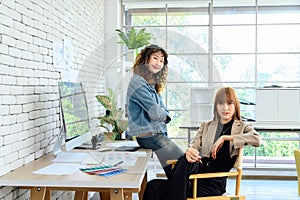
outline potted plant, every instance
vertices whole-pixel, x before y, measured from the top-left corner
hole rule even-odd
[[[124,120],[123,117],[124,110],[120,109],[117,109],[117,105],[116,98],[114,91],[110,88],[108,88],[108,95],[98,95],[96,96],[97,100],[101,103],[106,110],[106,114],[103,116],[96,117],[100,120],[100,127],[106,128],[107,132],[104,132],[106,139],[111,140],[117,140],[121,139],[121,134],[125,131],[127,130],[128,122],[125,118]]]
[[[122,40],[116,43],[121,44],[125,44],[129,50],[133,50],[135,51],[131,51],[135,55],[132,55],[133,59],[134,59],[136,54],[138,53],[138,49],[146,45],[150,44],[150,40],[153,38],[150,33],[146,32],[145,33],[145,28],[143,28],[138,31],[133,27],[126,33],[119,29],[114,30],[118,33],[118,37]]]
[[[123,32],[122,30],[118,29],[114,30],[118,33],[119,38],[120,36],[121,41],[117,42],[120,44],[124,44],[128,47],[127,48],[132,50],[137,49],[144,46],[148,44],[150,44],[150,40],[153,38],[150,33],[145,32],[145,28],[143,28],[138,31],[137,32],[133,26],[127,33]]]

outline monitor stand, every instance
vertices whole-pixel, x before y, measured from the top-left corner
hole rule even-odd
[[[65,142],[65,138],[64,137],[65,133],[64,128],[61,128],[59,135],[56,137],[58,137],[55,144],[53,149],[53,153],[54,155],[58,155],[62,150],[62,147]]]
[[[92,134],[89,130],[88,132],[87,132],[82,135],[76,137],[68,141],[65,141],[65,146],[64,144],[66,151],[69,151],[75,148],[76,147],[77,147],[88,141],[90,141],[93,135]]]
[[[79,146],[75,147],[75,149],[99,149],[101,146],[100,142],[101,143],[103,140],[105,138],[97,135],[94,135],[90,141],[85,142]]]

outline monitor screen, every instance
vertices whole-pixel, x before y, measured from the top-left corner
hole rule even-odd
[[[70,150],[77,146],[78,146],[90,139],[91,139],[91,136],[89,122],[88,110],[84,91],[81,83],[69,82],[59,82],[58,85],[60,101],[61,112],[62,120],[62,127],[63,131],[60,132],[65,140],[66,150]]]

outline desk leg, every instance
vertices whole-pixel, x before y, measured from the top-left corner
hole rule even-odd
[[[31,200],[44,200],[46,195],[46,187],[33,187],[32,189],[31,187],[31,191],[30,189],[31,192],[30,197],[31,195]]]
[[[45,196],[45,200],[51,200],[51,190],[47,190]]]
[[[124,193],[122,188],[115,188],[113,189],[114,188],[110,189],[110,199],[113,200],[124,200]]]
[[[102,200],[111,200],[110,193],[106,192],[99,192],[100,198]],[[130,191],[129,193],[127,192],[125,193],[124,194],[124,199],[127,200],[132,200],[132,194]]]
[[[124,193],[124,199],[127,200],[132,200],[132,193]]]
[[[88,198],[88,192],[86,191],[75,191],[75,195],[74,200],[87,200]]]
[[[99,192],[100,199],[103,200],[110,200],[110,193],[106,192]]]
[[[138,194],[140,200],[143,199],[144,192],[146,187],[147,181],[147,170],[146,172],[143,179],[140,192]]]

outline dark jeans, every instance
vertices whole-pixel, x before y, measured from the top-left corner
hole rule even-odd
[[[154,151],[158,158],[160,163],[169,179],[170,175],[171,171],[172,173],[171,166],[167,165],[166,162],[168,160],[177,159],[185,153],[167,136],[167,133],[160,133],[147,137],[137,138],[137,141],[139,145],[143,148],[151,149]]]
[[[154,151],[156,151],[169,145],[169,143],[172,143],[171,139],[167,136],[167,133],[158,133],[153,135],[145,137],[138,137],[136,138],[138,143],[142,148],[151,149]]]
[[[148,182],[145,191],[144,195],[143,200],[186,200],[187,196],[191,198],[192,190],[191,183],[189,179],[190,174],[199,173],[203,173],[207,170],[205,166],[199,164],[198,162],[194,163],[190,163],[186,160],[185,156],[180,157],[174,168],[173,172],[172,177],[167,180],[165,179],[155,179]],[[206,196],[221,195],[225,192],[226,184],[226,178],[212,178],[208,179],[198,179],[198,185],[197,192],[198,196]]]

